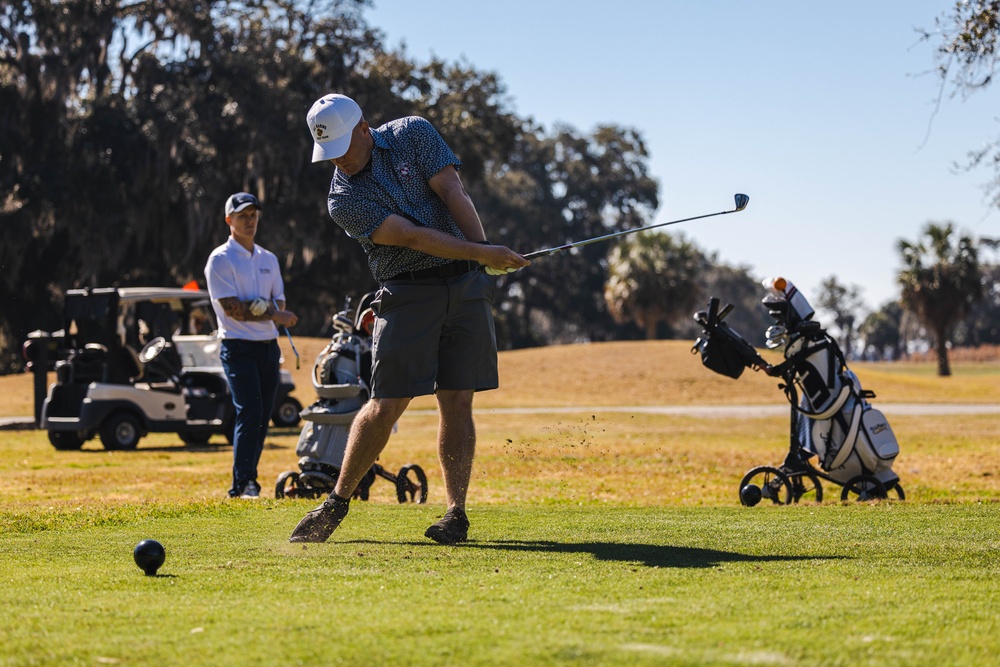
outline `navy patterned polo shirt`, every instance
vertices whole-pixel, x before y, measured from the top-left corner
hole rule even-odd
[[[400,215],[419,225],[436,229],[461,239],[465,238],[443,202],[428,185],[429,179],[449,164],[460,169],[461,163],[432,125],[423,118],[412,116],[391,121],[372,131],[374,146],[370,164],[355,176],[348,176],[339,169],[335,170],[328,199],[328,209],[332,219],[352,237],[360,242],[367,255],[371,272],[376,280],[383,281],[405,271],[415,271],[445,264],[451,261],[408,248],[375,244],[369,237],[390,214]]]

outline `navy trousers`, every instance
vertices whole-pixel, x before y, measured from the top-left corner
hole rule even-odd
[[[280,348],[276,340],[262,342],[230,339],[221,341],[221,361],[228,380],[235,409],[235,430],[233,446],[233,484],[229,496],[239,496],[247,483],[257,480],[257,466],[261,455],[276,397],[280,378]]]

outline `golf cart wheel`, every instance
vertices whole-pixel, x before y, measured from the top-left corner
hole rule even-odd
[[[794,503],[804,502],[809,503],[822,503],[823,491],[821,483],[818,477],[810,471],[797,471],[786,474],[792,487],[792,498]]]
[[[213,432],[209,430],[198,430],[196,431],[190,431],[178,432],[178,436],[185,445],[194,446],[204,446],[208,444]]]
[[[762,499],[767,499],[776,505],[787,505],[792,503],[792,486],[786,474],[778,468],[771,466],[761,466],[751,469],[743,478],[739,487],[739,496],[741,504],[745,506],[754,506]],[[760,491],[761,495],[755,502],[751,501],[743,491],[747,486],[756,486]]]
[[[426,503],[428,492],[426,475],[420,466],[415,464],[406,464],[400,470],[395,480],[398,503],[415,502],[421,504]]]
[[[275,488],[275,499],[281,499],[286,497],[291,498],[295,498],[304,497],[300,494],[299,477],[299,473],[295,471],[285,471],[278,476]]]
[[[889,499],[893,499],[892,496],[895,495],[897,499],[901,501],[905,500],[905,494],[903,489],[897,480],[892,486],[887,488],[887,496]]]
[[[301,419],[300,413],[302,410],[302,404],[296,399],[287,395],[275,409],[272,415],[272,420],[275,425],[279,427],[295,427],[300,423]]]
[[[851,501],[862,502],[885,499],[888,497],[885,487],[879,479],[871,475],[861,474],[850,479],[844,485],[841,495],[841,501]]]
[[[80,437],[76,431],[48,431],[48,438],[50,443],[56,449],[62,451],[80,450],[85,441]]]
[[[138,418],[127,412],[116,412],[105,419],[101,426],[99,433],[101,441],[106,450],[135,450],[142,435],[142,428]]]

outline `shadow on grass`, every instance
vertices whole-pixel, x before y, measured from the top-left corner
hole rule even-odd
[[[751,563],[785,562],[819,560],[843,560],[851,557],[813,555],[807,556],[759,555],[680,546],[603,542],[563,543],[548,541],[470,541],[449,547],[434,544],[428,541],[392,542],[395,546],[404,545],[437,549],[476,549],[533,553],[564,554],[588,554],[602,561],[628,563],[657,568],[711,568],[726,563],[746,562]],[[340,544],[356,544],[383,545],[388,543],[374,540],[349,540]]]
[[[600,542],[564,543],[545,541],[497,541],[493,542],[470,542],[463,544],[461,548],[491,549],[505,551],[533,552],[563,554],[589,554],[601,561],[615,561],[627,563],[636,563],[649,567],[680,568],[711,568],[725,563],[740,562],[768,562],[842,559],[842,556],[799,556],[757,555],[679,546]]]

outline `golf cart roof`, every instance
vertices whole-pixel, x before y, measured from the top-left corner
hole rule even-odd
[[[204,300],[210,297],[208,290],[182,288],[178,287],[122,287],[118,288],[82,289],[67,290],[67,296],[89,296],[103,293],[116,292],[120,303],[132,303],[142,301],[158,303],[191,300]]]
[[[151,287],[123,287],[118,289],[119,297],[122,302],[145,301],[152,301],[193,300],[207,299],[209,295],[207,290],[196,290],[181,288]]]

